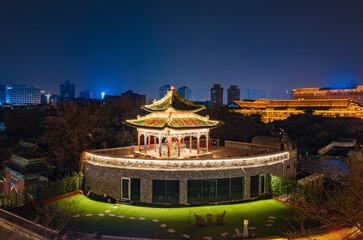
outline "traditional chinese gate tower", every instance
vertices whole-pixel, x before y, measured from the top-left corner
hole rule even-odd
[[[126,120],[127,124],[137,128],[138,134],[138,148],[135,152],[136,155],[147,156],[157,158],[186,158],[199,156],[209,154],[208,147],[209,129],[217,127],[221,125],[221,121],[209,120],[209,116],[204,117],[194,113],[205,108],[203,105],[195,105],[190,101],[184,100],[176,90],[174,86],[171,86],[171,90],[159,101],[155,101],[151,104],[142,106],[143,109],[150,112],[148,115],[131,120]],[[205,148],[199,144],[202,136],[205,136]],[[144,149],[141,148],[141,139],[142,135],[144,139]],[[193,149],[193,138],[196,138],[196,149]],[[153,139],[153,144],[150,143]]]

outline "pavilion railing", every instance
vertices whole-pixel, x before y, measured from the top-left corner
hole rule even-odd
[[[153,169],[193,170],[202,169],[213,169],[217,168],[219,169],[238,168],[246,166],[257,165],[265,165],[278,162],[282,162],[290,158],[290,154],[287,150],[282,152],[276,153],[268,155],[262,155],[250,157],[227,159],[152,159],[130,158],[109,157],[104,155],[98,155],[95,153],[87,153],[86,161],[91,161],[100,164],[119,166],[126,167],[124,168]]]

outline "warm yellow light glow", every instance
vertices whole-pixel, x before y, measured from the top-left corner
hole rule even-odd
[[[288,151],[275,154],[255,156],[251,157],[228,159],[210,159],[196,160],[182,159],[184,160],[176,159],[152,159],[116,157],[110,157],[86,152],[88,160],[93,161],[97,164],[102,164],[118,166],[131,169],[142,169],[157,170],[161,169],[171,171],[181,171],[185,170],[192,171],[197,171],[201,169],[219,169],[219,170],[223,169],[240,168],[242,171],[244,167],[248,168],[249,167],[264,166],[278,163],[279,162],[283,163],[285,161],[289,159],[289,153]]]
[[[324,117],[336,118],[337,117],[354,117],[363,119],[363,108],[356,103],[352,102],[348,99],[319,99],[297,100],[275,100],[259,99],[253,102],[247,101],[235,101],[235,104],[241,108],[230,108],[229,111],[242,114],[243,116],[260,115],[262,122],[267,123],[277,120],[285,120],[293,115],[306,114],[307,110],[305,109],[316,108],[326,108],[328,109],[312,110],[312,115],[320,115]],[[286,108],[283,110],[280,108]]]

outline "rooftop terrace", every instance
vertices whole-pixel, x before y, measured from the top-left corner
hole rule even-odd
[[[227,169],[270,164],[278,162],[284,161],[290,158],[290,152],[282,150],[276,147],[238,142],[226,141],[225,146],[211,145],[210,152],[192,156],[189,158],[155,158],[149,155],[138,157],[140,156],[136,146],[101,150],[90,151],[86,153],[85,160],[89,161],[96,165],[108,166],[132,169],[157,170],[176,171],[198,171],[198,169]]]
[[[279,148],[272,146],[256,144],[247,143],[239,142],[225,141],[225,146],[219,146],[218,141],[215,140],[211,140],[212,144],[209,145],[209,152],[197,156],[193,152],[190,154],[190,158],[205,159],[217,159],[236,158],[268,154],[269,154],[281,151]],[[115,158],[143,158],[135,156],[134,153],[138,148],[135,146],[131,146],[129,147],[125,147],[106,149],[99,150],[89,151],[89,153],[101,156]],[[145,157],[147,159],[152,158],[152,154]],[[205,145],[202,140],[200,145]],[[159,159],[168,159],[166,158],[157,158]],[[174,160],[178,160],[177,156]],[[155,153],[155,158],[158,156]],[[195,149],[191,151],[196,151]],[[150,148],[153,149],[153,147]]]

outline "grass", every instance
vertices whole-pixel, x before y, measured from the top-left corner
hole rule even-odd
[[[235,228],[239,228],[242,233],[244,219],[249,219],[249,227],[257,227],[253,232],[259,237],[276,236],[280,235],[285,229],[297,224],[290,221],[283,220],[283,218],[292,218],[294,214],[294,209],[279,202],[273,199],[262,200],[243,203],[223,205],[210,205],[186,207],[159,207],[155,206],[151,207],[105,203],[92,200],[83,195],[77,195],[70,198],[77,198],[79,205],[77,211],[73,213],[81,215],[77,218],[72,218],[67,226],[68,230],[95,233],[102,235],[116,235],[134,237],[163,238],[166,239],[182,239],[182,234],[188,234],[194,239],[202,239],[206,236],[211,236],[215,239],[222,239],[221,234],[227,231],[232,237]],[[196,227],[194,213],[204,216],[209,213],[214,215],[213,222],[207,224],[203,227]],[[215,222],[215,216],[225,210],[226,212],[223,225],[217,225]],[[273,216],[277,217],[272,227],[265,227],[269,216]],[[67,200],[64,199],[54,202],[61,208],[66,208]],[[166,230],[171,228],[176,231],[173,235]],[[157,219],[161,221],[157,223],[152,222],[151,219]],[[145,217],[146,221],[140,221],[138,217]],[[161,228],[159,224],[166,224],[167,228]],[[124,219],[117,218],[118,215],[124,215]],[[103,217],[98,216],[99,213],[105,213]],[[117,214],[114,217],[108,216],[108,214]],[[137,220],[130,220],[129,217],[135,217]],[[90,217],[84,216],[87,214],[94,214]],[[114,205],[119,207],[113,210]],[[104,212],[111,209],[109,213]]]

